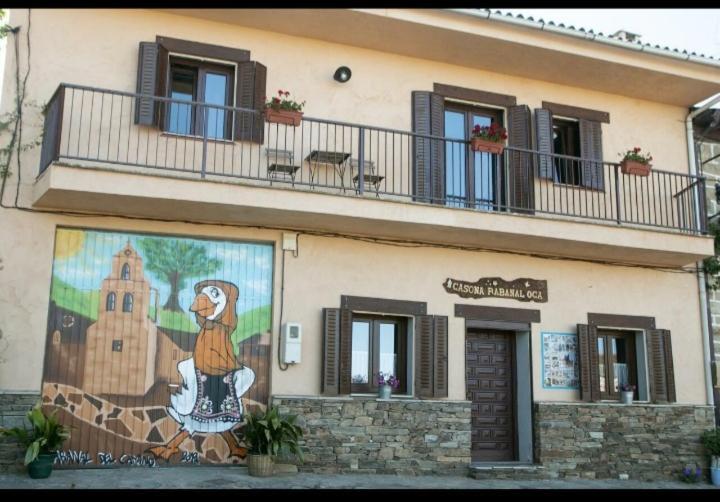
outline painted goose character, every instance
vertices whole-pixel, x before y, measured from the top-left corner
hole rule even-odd
[[[228,445],[231,456],[245,457],[247,452],[238,442],[231,429],[243,421],[243,407],[240,398],[253,384],[255,377],[253,370],[238,363],[235,357],[230,337],[237,325],[236,304],[240,292],[234,284],[218,280],[206,280],[195,285],[196,296],[189,310],[195,313],[197,323],[201,328],[191,358],[178,362],[178,369],[184,381],[181,391],[170,397],[171,405],[167,409],[169,415],[182,426],[180,430],[166,445],[148,449],[154,456],[167,460],[179,451],[178,447],[184,440],[197,432],[206,433],[221,433]]]

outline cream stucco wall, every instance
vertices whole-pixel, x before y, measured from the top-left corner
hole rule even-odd
[[[277,394],[319,395],[322,349],[322,307],[339,307],[341,295],[365,296],[427,302],[428,313],[449,316],[449,399],[464,399],[464,318],[454,317],[454,303],[537,309],[541,310],[541,323],[533,324],[532,339],[534,400],[576,400],[578,392],[542,389],[540,333],[544,331],[574,333],[577,323],[587,323],[587,312],[651,316],[656,318],[657,326],[672,331],[675,373],[678,402],[701,404],[705,402],[703,380],[702,349],[694,275],[484,252],[417,247],[400,247],[341,238],[321,237],[300,234],[298,257],[287,251],[285,261],[284,321],[300,322],[303,327],[302,363],[283,371],[279,370],[275,353],[272,359],[271,392]],[[109,218],[41,215],[5,210],[2,219],[3,227],[23,230],[6,233],[0,244],[4,268],[0,273],[0,330],[0,390],[39,390],[42,372],[55,227],[61,225],[242,240],[273,241],[280,247],[281,233],[274,231]],[[548,280],[549,302],[540,304],[503,299],[465,299],[446,293],[442,285],[447,277],[472,281],[489,276],[508,278],[529,277]],[[275,252],[273,346],[277,350],[281,252]]]
[[[288,89],[307,102],[306,114],[312,116],[409,130],[411,90],[432,90],[433,81],[515,95],[520,103],[539,108],[543,100],[609,111],[612,123],[602,126],[605,158],[614,161],[616,152],[637,144],[653,153],[658,168],[686,173],[687,163],[683,131],[683,108],[374,51],[149,11],[35,10],[32,15],[32,56],[27,101],[46,102],[61,81],[128,91],[135,91],[138,44],[160,35],[247,49],[268,67],[268,90]],[[281,373],[273,356],[272,393],[315,394],[319,392],[321,341],[320,308],[337,306],[341,294],[427,301],[430,313],[450,315],[450,399],[464,399],[463,320],[452,316],[454,302],[517,307],[527,306],[508,300],[461,300],[444,292],[442,281],[448,276],[475,281],[480,276],[529,277],[549,280],[550,303],[540,305],[543,323],[533,326],[534,399],[565,400],[577,398],[574,392],[543,390],[540,383],[539,335],[542,330],[570,332],[592,312],[655,316],[659,327],[672,330],[678,402],[704,403],[702,352],[695,277],[687,273],[671,273],[487,253],[420,248],[397,248],[342,239],[301,236],[299,257],[286,256],[285,319],[304,323],[303,363]],[[278,241],[279,232],[113,218],[61,216],[2,209],[0,213],[0,256],[3,268],[0,273],[0,390],[36,390],[40,387],[55,226],[65,225],[215,237]],[[24,154],[20,206],[28,206],[38,166],[38,148]],[[6,112],[14,103],[15,67],[13,42],[8,45],[1,107]],[[10,24],[20,25],[21,61],[25,58],[26,10],[12,10]],[[36,109],[28,111],[24,140],[38,133],[43,118]],[[331,80],[334,69],[344,63],[353,69],[353,79],[343,86]],[[3,202],[12,203],[17,176],[15,172],[8,182]],[[277,336],[279,279],[276,273],[274,341]]]

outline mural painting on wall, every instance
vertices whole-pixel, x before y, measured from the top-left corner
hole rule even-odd
[[[268,402],[273,245],[76,229],[58,228],[56,235],[42,394],[44,406],[59,410],[58,416],[72,428],[72,436],[56,459],[59,465],[134,465],[153,466],[166,463],[243,463],[247,452],[243,445],[242,429],[246,413],[264,409]]]

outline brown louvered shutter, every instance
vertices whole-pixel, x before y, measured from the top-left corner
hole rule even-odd
[[[266,67],[260,63],[253,61],[238,62],[238,72],[235,107],[254,110],[258,113],[240,112],[235,113],[235,141],[249,141],[262,144],[264,140],[264,99],[266,95]]]
[[[415,393],[417,397],[426,398],[433,397],[434,375],[433,369],[435,360],[434,353],[433,333],[434,331],[434,319],[432,315],[415,316],[415,377],[414,381],[415,387]]]
[[[588,402],[598,401],[600,397],[599,367],[599,359],[597,347],[597,328],[593,325],[577,324],[578,348],[578,358],[580,374],[580,382],[581,400]]]
[[[537,156],[538,174],[539,178],[553,179],[553,159],[549,154],[553,154],[553,127],[552,122],[553,118],[551,110],[539,108],[534,111],[535,114],[536,150],[541,154]]]
[[[603,158],[602,149],[602,130],[600,122],[583,119],[579,119],[579,126],[581,149],[581,158],[593,160],[582,162],[582,184],[587,187],[601,190],[604,189],[604,170],[602,162]]]
[[[509,184],[508,204],[511,210],[519,212],[533,212],[534,206],[534,173],[532,156],[526,153],[507,151]],[[516,148],[531,149],[530,119],[531,113],[529,107],[525,105],[508,107],[508,146]]]
[[[433,395],[435,398],[448,397],[448,316],[434,316],[434,348]]]
[[[136,93],[144,95],[154,96],[156,91],[158,70],[158,58],[159,44],[151,42],[140,42],[139,46],[139,50],[137,74]],[[154,100],[145,98],[136,98],[135,109],[135,124],[144,125],[155,125],[155,104]]]
[[[351,365],[352,337],[352,311],[349,309],[340,309],[340,354],[339,377],[339,394],[351,394]]]
[[[330,396],[338,395],[339,391],[340,344],[340,309],[332,308],[323,308],[323,357],[321,383],[321,390],[322,394]]]
[[[646,331],[648,362],[648,371],[650,379],[650,395],[653,402],[676,402],[670,330],[656,329]]]
[[[413,185],[415,200],[443,204],[445,197],[445,147],[442,140],[413,137]],[[412,91],[412,131],[418,134],[444,137],[444,99],[441,95],[426,91]]]
[[[169,69],[170,65],[169,58],[169,52],[161,43],[158,48],[158,58],[157,73],[156,96],[169,97],[171,96],[169,81]],[[166,102],[158,101],[155,106],[156,112],[156,124],[160,129],[165,130],[169,128],[166,123],[166,119],[170,114],[165,112],[170,109],[170,103]]]

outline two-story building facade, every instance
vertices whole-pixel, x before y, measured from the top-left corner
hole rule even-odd
[[[605,477],[660,478],[704,459],[698,435],[713,424],[707,328],[695,264],[714,251],[705,230],[704,181],[689,167],[685,123],[689,107],[720,90],[720,62],[571,29],[477,10],[118,10],[12,10],[3,84],[2,109],[12,118],[6,137],[21,148],[2,183],[0,322],[0,386],[6,417],[18,401],[40,399],[74,429],[56,463],[69,466],[244,463],[243,416],[272,404],[299,417],[305,431],[305,469],[334,472],[474,472],[476,476]],[[279,123],[264,114],[266,101],[286,92],[305,105],[299,123]],[[472,150],[471,129],[496,124],[508,130],[501,154]],[[648,176],[626,173],[617,154],[637,146],[654,155]],[[395,375],[400,382],[390,399],[378,399],[378,373]],[[632,389],[634,404],[620,404],[622,386]]]

